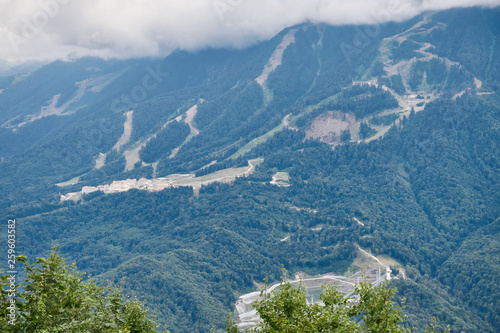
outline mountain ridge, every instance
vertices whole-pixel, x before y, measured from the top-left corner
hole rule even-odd
[[[0,182],[2,215],[17,218],[23,251],[31,257],[48,253],[51,244],[60,243],[61,254],[77,262],[78,267],[102,280],[116,281],[127,275],[125,289],[149,301],[172,332],[206,332],[212,324],[221,330],[240,293],[248,292],[266,277],[272,282],[280,278],[282,266],[291,272],[304,271],[313,276],[330,272],[343,273],[355,262],[356,245],[401,262],[409,279],[394,282],[409,301],[410,324],[420,326],[433,313],[460,332],[494,332],[498,325],[495,310],[455,267],[459,261],[464,272],[476,263],[467,252],[473,243],[488,249],[484,254],[476,247],[477,256],[494,263],[497,234],[492,226],[500,215],[499,84],[500,72],[498,10],[474,8],[422,14],[406,22],[379,25],[380,33],[363,44],[358,35],[370,26],[332,26],[304,24],[286,29],[271,40],[243,50],[208,50],[195,53],[175,52],[165,59],[104,60],[87,58],[67,63],[54,62],[21,79],[13,78],[0,95]],[[157,192],[133,189],[112,195],[96,191],[61,203],[61,197],[87,188],[133,179],[155,180],[181,174],[212,181],[191,187],[173,185]],[[484,265],[472,276],[495,295],[481,272],[497,277],[494,265]],[[225,182],[217,181],[222,173],[252,170]],[[58,110],[72,100],[62,112],[35,119],[39,112]],[[360,51],[346,58],[346,44]],[[87,82],[84,93],[78,97],[78,82]],[[116,145],[125,133],[128,139],[116,150]],[[490,234],[481,240],[481,229]],[[248,163],[261,158],[259,166]],[[135,160],[123,155],[135,153]]]

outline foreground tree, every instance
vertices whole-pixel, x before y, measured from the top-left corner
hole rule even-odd
[[[320,297],[323,304],[315,303],[310,305],[306,301],[306,290],[302,287],[295,288],[288,282],[283,282],[278,292],[269,298],[265,294],[263,300],[255,302],[254,306],[261,318],[261,321],[256,328],[247,332],[272,333],[315,333],[320,332],[327,333],[354,332],[387,333],[411,332],[402,326],[403,317],[398,304],[392,300],[397,290],[389,288],[385,284],[374,287],[367,283],[358,283],[355,288],[354,297],[344,296],[333,286],[326,287]],[[238,329],[234,321],[228,320],[227,333],[237,333]],[[434,317],[433,324],[424,329],[426,333],[437,332]]]
[[[14,298],[16,303],[15,320],[8,316],[11,298],[5,288],[8,282],[8,276],[2,276],[2,293],[0,299],[1,312],[0,325],[0,332],[103,332],[124,333],[155,332],[158,325],[154,322],[154,318],[139,300],[125,301],[120,287],[112,286],[100,287],[90,278],[84,280],[85,274],[77,271],[75,264],[69,265],[57,253],[55,246],[48,258],[37,258],[33,263],[29,263],[23,255],[17,259],[24,264],[26,272],[26,280],[19,285],[21,291]]]

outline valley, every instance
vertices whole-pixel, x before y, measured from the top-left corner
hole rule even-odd
[[[259,319],[250,304],[259,298],[259,290],[276,291],[284,268],[293,284],[307,287],[307,302],[317,302],[323,284],[333,284],[349,295],[358,281],[383,282],[398,289],[395,301],[406,299],[407,326],[423,327],[434,315],[441,330],[449,323],[455,332],[496,332],[500,326],[498,300],[498,221],[500,214],[500,96],[500,46],[499,9],[475,7],[423,13],[407,20],[370,25],[349,26],[307,22],[284,29],[272,38],[237,48],[216,47],[193,51],[177,50],[163,58],[104,59],[89,57],[58,61],[0,79],[0,215],[18,220],[19,252],[31,259],[48,255],[51,247],[58,243],[60,254],[105,285],[107,281],[122,285],[125,295],[135,295],[156,310],[157,320],[173,333],[224,332],[228,313],[233,312],[241,327],[253,327]]]

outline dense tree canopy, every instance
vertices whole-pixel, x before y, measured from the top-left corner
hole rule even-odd
[[[16,287],[19,291],[16,298],[12,298],[9,291],[2,288],[0,302],[2,314],[0,318],[0,332],[104,332],[123,333],[156,332],[157,325],[148,311],[138,300],[126,301],[120,287],[114,286],[100,287],[90,278],[84,280],[85,274],[77,271],[76,264],[69,265],[57,253],[55,246],[48,258],[37,258],[33,263],[29,263],[25,257],[17,257],[25,266],[26,274],[26,280]],[[9,317],[11,300],[15,300],[15,318]],[[4,275],[2,279],[2,287],[7,285],[9,275]]]
[[[97,285],[127,277],[123,290],[132,291],[157,309],[157,319],[174,332],[206,333],[212,327],[224,331],[226,317],[240,293],[250,292],[257,281],[279,279],[281,267],[313,275],[329,273],[344,274],[355,265],[356,244],[378,256],[393,258],[407,274],[407,279],[397,281],[399,295],[406,297],[408,326],[424,327],[431,314],[460,332],[499,332],[498,290],[498,231],[493,223],[500,215],[500,94],[500,9],[467,8],[415,17],[407,22],[382,24],[378,35],[359,39],[370,27],[306,25],[295,30],[294,41],[284,50],[281,65],[270,73],[264,88],[255,81],[290,28],[270,40],[242,50],[201,50],[195,53],[175,52],[164,59],[109,60],[83,59],[49,64],[25,77],[0,78],[0,216],[19,219],[18,240],[28,257],[49,256],[49,245],[60,243],[60,254],[94,276]],[[83,186],[96,186],[117,180],[162,177],[178,173],[202,175],[247,164],[247,159],[264,158],[253,174],[229,184],[213,183],[195,191],[191,188],[171,188],[157,193],[135,190],[115,194],[91,193],[79,203],[60,201],[60,194],[81,191]],[[342,145],[334,147],[306,138],[312,123],[328,111],[344,112],[346,122],[355,114],[357,124],[340,125]],[[34,113],[61,93],[58,105],[66,104],[76,92],[75,82],[114,77],[102,90],[86,93],[63,117],[54,115],[32,121]],[[144,99],[115,111],[113,101],[141,86],[148,67],[169,74],[157,88],[148,92]],[[130,141],[118,152],[113,148],[124,132],[125,111],[134,110]],[[134,170],[124,172],[126,161],[124,153],[133,151],[149,139]],[[197,105],[191,138],[183,143],[192,129],[185,123],[186,111]],[[270,182],[277,173],[288,173],[290,186],[278,186]],[[105,165],[96,169],[96,158],[106,153]],[[380,134],[396,121],[394,126],[378,139],[372,138],[375,130]],[[423,48],[435,56],[419,57]],[[409,104],[417,109],[403,117]],[[418,57],[402,67],[397,63]],[[174,158],[170,152],[182,144]],[[371,142],[356,144],[363,137]]]
[[[330,333],[344,332],[399,333],[411,332],[402,325],[403,317],[400,306],[392,300],[397,290],[389,288],[384,284],[374,287],[368,283],[360,282],[355,286],[354,297],[342,295],[338,289],[330,285],[325,288],[320,297],[322,303],[307,304],[306,299],[306,292],[303,286],[295,288],[288,282],[283,282],[280,289],[269,298],[265,295],[264,299],[255,303],[255,307],[262,320],[255,329],[248,332],[279,333],[285,332],[294,333],[315,333],[319,332]],[[227,329],[227,333],[238,333],[237,325],[229,320]],[[435,320],[433,317],[433,323],[424,328],[426,333],[437,332]],[[449,332],[449,326],[445,332]]]

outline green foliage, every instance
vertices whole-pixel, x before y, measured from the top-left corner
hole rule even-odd
[[[477,312],[462,308],[460,306],[461,300],[447,292],[445,287],[436,280],[419,274],[411,267],[407,267],[406,274],[407,279],[391,280],[390,286],[398,289],[395,298],[400,304],[404,302],[405,307],[402,311],[405,317],[404,326],[408,328],[413,327],[417,327],[421,328],[425,327],[431,317],[440,318],[436,329],[445,330],[446,326],[441,323],[447,323],[452,327],[454,332],[474,332],[478,331],[485,332],[495,332],[494,326],[488,325]],[[477,326],[479,322],[483,322],[479,330]]]
[[[387,126],[391,124],[400,117],[399,116],[398,114],[388,114],[390,115],[378,116],[372,117],[370,120],[370,124],[378,126],[382,125]]]
[[[149,141],[146,146],[140,151],[140,156],[143,161],[147,163],[152,163],[163,157],[168,157],[173,149],[179,146],[186,138],[190,132],[190,128],[187,123],[174,121],[169,124],[156,135],[156,137]]]
[[[395,42],[395,44],[392,49],[392,57],[395,63],[403,60],[407,60],[416,57],[422,57],[422,54],[415,52],[416,50],[420,49],[421,46],[413,41],[407,39],[400,43]]]
[[[447,76],[447,68],[445,62],[442,60],[434,58],[428,61],[418,61],[413,64],[410,71],[410,78],[408,82],[409,86],[413,91],[417,91],[421,89],[426,89],[421,85],[426,84],[433,86],[435,85],[439,86],[443,84]]]
[[[440,56],[445,57],[458,62],[465,67],[476,77],[492,86],[495,91],[500,87],[500,42],[500,29],[498,17],[500,12],[498,8],[487,10],[476,7],[466,11],[455,9],[436,14],[435,19],[447,24],[446,30],[436,29],[424,39],[436,46],[435,52]]]
[[[254,281],[278,278],[281,267],[316,274],[330,272],[342,273],[352,264],[356,251],[354,243],[397,260],[416,283],[397,289],[408,293],[408,316],[421,328],[432,313],[442,322],[450,322],[456,330],[498,332],[498,294],[495,283],[499,278],[497,245],[494,234],[485,229],[500,215],[499,95],[472,96],[474,89],[455,102],[447,100],[450,92],[472,88],[473,75],[481,80],[486,91],[494,91],[500,81],[498,9],[467,8],[429,15],[417,38],[436,47],[429,51],[461,63],[445,69],[440,59],[416,65],[413,75],[414,87],[425,88],[422,95],[445,91],[442,99],[426,104],[426,110],[405,118],[380,139],[367,143],[331,147],[305,138],[306,122],[332,106],[371,119],[371,123],[389,124],[390,118],[376,116],[386,108],[398,107],[391,95],[373,87],[351,87],[353,82],[368,74],[384,75],[379,50],[381,39],[404,32],[423,19],[421,15],[408,22],[382,24],[378,35],[364,40],[356,26],[312,26],[297,30],[295,41],[283,54],[283,64],[270,74],[267,84],[275,96],[264,104],[263,88],[255,82],[286,31],[271,40],[243,50],[206,50],[194,53],[175,52],[163,60],[138,59],[125,62],[88,59],[54,63],[7,87],[0,95],[0,123],[6,126],[19,124],[61,92],[61,102],[69,100],[75,91],[74,83],[104,74],[112,81],[99,92],[87,92],[66,117],[53,116],[30,122],[16,130],[0,126],[0,209],[3,216],[12,215],[20,220],[19,239],[28,256],[48,255],[47,244],[61,243],[61,252],[101,282],[129,277],[122,288],[136,293],[158,309],[158,319],[176,332],[207,332],[212,325],[221,330],[225,315],[233,306],[237,294],[251,289]],[[162,125],[197,103],[198,111],[194,126],[201,131],[170,160],[160,144],[150,160],[160,159],[156,175],[198,171],[197,175],[246,162],[247,158],[265,157],[252,175],[229,184],[205,185],[196,196],[189,187],[153,193],[138,191],[109,195],[97,193],[84,197],[83,203],[59,202],[59,193],[79,191],[82,186],[109,183],[116,179],[152,177],[152,167],[139,167],[124,174],[124,154],[111,151],[123,131],[123,113],[111,110],[110,102],[141,84],[149,66],[154,69],[158,63],[167,75],[157,89],[148,91],[145,99],[133,104],[134,120],[130,146],[158,132]],[[304,116],[291,124],[299,129],[281,131],[237,161],[224,161],[242,146],[278,126],[287,114]],[[400,75],[378,80],[401,95],[406,92]],[[283,188],[268,183],[277,171],[289,172],[291,187]],[[53,185],[82,175],[80,184],[61,188]],[[94,171],[96,156],[108,152],[105,167]],[[199,170],[216,159],[211,167]]]
[[[354,86],[343,90],[339,97],[337,102],[330,105],[327,108],[331,110],[340,110],[343,112],[353,112],[357,118],[363,118],[369,115],[378,113],[386,109],[393,108],[399,105],[392,95],[388,92],[370,85],[356,85]]]
[[[419,61],[413,64],[410,71],[410,77],[408,83],[413,91],[426,90],[431,87],[436,88],[440,88],[449,93],[455,93],[463,90],[472,87],[474,82],[474,76],[463,67],[456,65],[452,65],[448,70],[444,61],[440,59],[432,59],[429,61]]]
[[[308,304],[306,300],[306,292],[303,287],[293,288],[289,282],[282,282],[278,292],[273,291],[272,296],[265,295],[263,300],[254,302],[254,306],[261,319],[256,328],[246,332],[279,333],[283,332],[298,333],[337,332],[367,332],[378,333],[389,332],[398,333],[411,332],[401,325],[403,318],[400,306],[393,300],[396,290],[389,288],[384,284],[374,287],[370,284],[361,282],[355,285],[354,295],[343,296],[335,286],[326,286],[320,297],[322,304],[318,303]],[[425,333],[438,332],[435,317],[432,324],[426,328]],[[237,332],[237,327],[235,323],[228,320],[227,333]],[[446,333],[450,332],[448,326]]]
[[[360,136],[363,140],[364,139],[368,138],[376,134],[376,130],[375,130],[369,126],[366,122],[362,122],[360,125]]]
[[[48,258],[37,258],[33,263],[29,263],[24,256],[17,259],[25,265],[26,273],[26,279],[16,288],[20,291],[16,299],[17,312],[14,326],[8,322],[7,311],[8,299],[3,293],[1,300],[2,312],[0,319],[0,328],[5,332],[98,332],[129,333],[156,332],[157,325],[148,311],[139,300],[125,301],[121,288],[115,286],[99,287],[91,278],[84,280],[85,274],[78,271],[75,264],[69,265],[57,253],[55,246]]]
[[[320,65],[317,52],[310,46],[309,41],[318,38],[318,33],[312,29],[309,31],[304,31],[300,30],[295,33],[295,41],[284,51],[282,64],[274,71],[270,74],[267,83],[269,87],[273,92],[273,100],[270,106],[279,110],[288,107],[300,97],[304,95],[311,87],[317,76]]]
[[[345,129],[347,130],[342,131],[341,136],[341,141],[344,142],[349,142],[351,139],[351,133],[349,129]]]
[[[378,61],[374,66],[371,75],[377,77],[384,76],[386,73],[384,69],[384,66],[382,62],[380,61]]]
[[[493,327],[500,327],[500,305],[497,300],[500,298],[500,292],[494,282],[500,274],[500,265],[498,259],[498,254],[500,250],[500,219],[496,219],[494,222],[482,228],[465,240],[457,250],[445,263],[439,273],[439,280],[446,284],[451,286],[451,294],[465,302],[480,310]]]
[[[378,80],[379,84],[387,86],[387,87],[392,89],[397,93],[401,95],[405,94],[406,93],[406,89],[403,83],[402,78],[400,74],[396,75],[393,75],[389,77],[379,77]]]
[[[135,191],[111,195],[101,195],[83,204],[56,206],[50,213],[24,218],[20,243],[29,245],[29,255],[42,254],[48,244],[60,243],[63,254],[78,262],[78,266],[104,280],[119,281],[123,275],[128,277],[123,289],[133,290],[158,309],[158,318],[174,332],[183,332],[186,326],[193,332],[207,332],[212,324],[219,328],[236,300],[236,293],[252,290],[253,282],[267,277],[275,281],[283,266],[292,271],[301,270],[314,274],[345,271],[355,257],[355,242],[377,254],[385,254],[412,268],[407,270],[409,277],[426,286],[429,280],[418,280],[419,275],[437,276],[447,260],[471,233],[494,220],[500,212],[498,191],[499,173],[498,133],[493,125],[499,111],[474,97],[464,97],[455,102],[441,100],[429,103],[426,110],[413,115],[399,128],[392,128],[383,139],[366,144],[340,146],[333,150],[328,146],[311,140],[304,141],[304,133],[291,130],[281,131],[250,154],[266,157],[255,174],[230,184],[212,184],[202,188],[196,197],[190,188],[177,188],[155,193]],[[470,307],[463,296],[449,297],[447,289],[451,280],[447,278],[431,292],[417,289],[407,303],[408,309],[420,316],[413,321],[421,327],[433,314],[442,322],[452,323],[454,327],[494,333],[486,318],[495,316],[494,307]],[[292,186],[285,188],[270,185],[271,176],[278,170],[289,172]],[[446,276],[460,276],[455,264],[446,265]],[[437,291],[446,302],[424,300]],[[494,287],[496,272],[484,285]],[[479,266],[475,282],[486,271]],[[465,292],[471,285],[456,281]],[[464,326],[458,318],[470,318]],[[355,215],[365,226],[352,221]],[[289,235],[288,241],[279,241]]]

